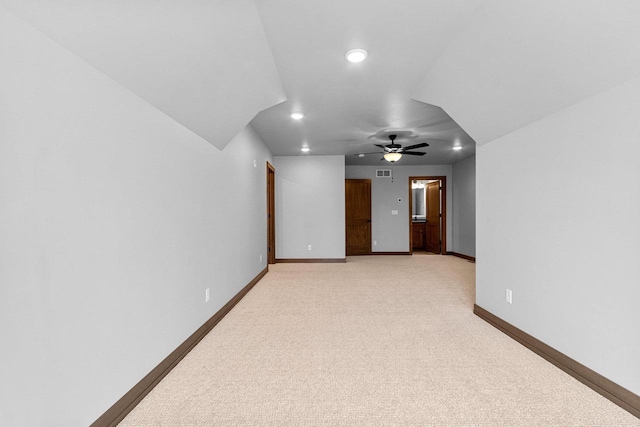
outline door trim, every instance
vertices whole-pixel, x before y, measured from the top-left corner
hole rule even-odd
[[[267,210],[267,264],[276,264],[275,222],[275,168],[267,160],[266,165],[266,182],[267,190],[266,188]]]
[[[446,238],[447,234],[446,221],[447,216],[446,195],[446,176],[410,176],[408,179],[408,197],[409,205],[408,216],[409,250],[410,254],[413,254],[412,223],[413,200],[412,193],[412,180],[440,180],[442,185],[441,198],[442,221],[441,222],[441,242],[442,240],[440,254],[444,256],[447,252],[447,244]]]

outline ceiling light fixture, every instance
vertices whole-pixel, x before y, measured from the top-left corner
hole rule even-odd
[[[367,50],[361,49],[352,49],[347,52],[345,56],[348,61],[354,63],[358,63],[363,61],[367,58],[368,54]]]
[[[402,158],[402,154],[401,153],[393,152],[388,152],[390,153],[386,153],[383,155],[384,159],[392,163],[393,163],[401,159]]]
[[[454,145],[453,150],[457,151],[462,149],[464,147],[460,146],[455,146]]]
[[[292,118],[295,120],[299,120],[303,118],[304,116],[304,114],[300,112],[293,112],[295,113],[291,113],[290,116]]]
[[[306,152],[305,153],[310,151],[310,148],[308,147],[302,147],[301,150],[302,152]]]

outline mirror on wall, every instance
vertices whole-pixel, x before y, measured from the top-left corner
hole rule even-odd
[[[412,220],[415,222],[422,222],[426,221],[426,185],[428,181],[420,180],[412,180]]]

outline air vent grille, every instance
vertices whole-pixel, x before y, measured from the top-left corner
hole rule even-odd
[[[376,177],[379,178],[391,178],[391,170],[389,169],[378,169],[380,170],[376,170]]]

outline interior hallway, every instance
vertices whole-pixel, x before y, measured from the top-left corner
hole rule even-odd
[[[504,426],[640,426],[640,421],[474,315],[475,264],[452,256],[408,256],[371,256],[349,257],[346,264],[278,264],[270,266],[269,272],[166,378],[131,413],[119,426],[301,426],[461,425]]]

